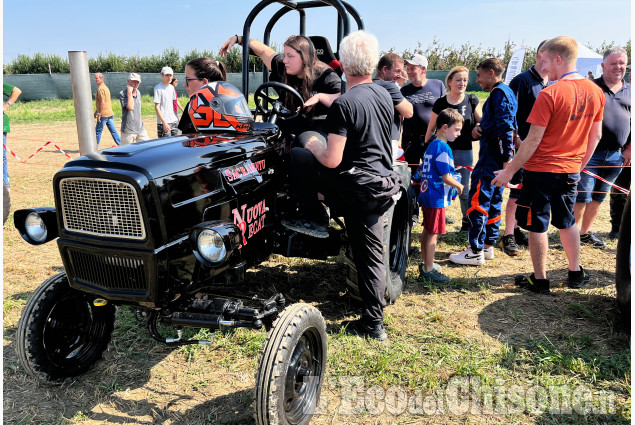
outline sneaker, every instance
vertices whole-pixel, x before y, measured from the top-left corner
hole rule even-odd
[[[449,283],[451,280],[451,278],[445,275],[434,269],[430,271],[427,271],[420,267],[420,273],[419,280],[442,284],[445,283]]]
[[[604,241],[599,238],[591,231],[583,235],[580,235],[580,240],[581,244],[589,245],[598,248],[604,248],[606,244],[605,243]]]
[[[590,276],[588,272],[581,266],[579,271],[568,271],[568,280],[567,284],[569,288],[579,289],[583,287],[587,283],[590,281]]]
[[[460,231],[469,231],[470,224],[468,220],[465,217],[462,221],[462,225],[461,226]]]
[[[514,228],[514,233],[515,241],[518,246],[523,246],[528,247],[529,243],[527,235],[519,228]]]
[[[484,264],[485,260],[483,251],[477,252],[478,253],[473,252],[471,248],[470,248],[460,253],[455,254],[451,254],[449,258],[453,263],[465,265],[474,265],[476,266]]]
[[[615,240],[619,238],[619,229],[615,230],[616,229],[612,229],[608,236],[610,240]]]
[[[420,255],[421,252],[419,247],[415,246],[411,246],[409,250],[408,255],[410,257],[417,255],[421,256]]]
[[[483,249],[484,259],[487,260],[493,260],[495,257],[495,253],[494,246],[490,246],[489,248],[485,248]]]
[[[321,225],[315,222],[304,220],[296,219],[291,220],[282,220],[282,225],[287,228],[294,231],[307,235],[318,238],[327,238],[329,237],[327,225]]]
[[[442,268],[442,266],[437,263],[433,263],[433,270],[437,271],[439,273]],[[424,271],[425,271],[425,265],[423,262],[419,264],[418,267],[420,273]]]
[[[433,270],[439,272],[441,272],[440,271],[442,267],[437,263],[433,263]],[[425,265],[424,263],[420,263],[418,267],[419,269],[420,274],[423,272],[425,272]]]
[[[515,284],[520,287],[539,294],[546,295],[550,295],[549,284],[549,279],[536,279],[533,272],[530,276],[520,275],[515,276]]]
[[[387,339],[387,335],[383,326],[384,325],[380,325],[375,327],[368,326],[367,324],[363,323],[361,319],[350,321],[344,321],[340,324],[344,332],[348,334],[353,335],[359,336],[363,338],[370,338],[375,339],[379,341],[383,341]]]
[[[499,244],[502,250],[509,256],[518,256],[521,252],[520,248],[516,245],[515,235],[504,235],[501,239]]]
[[[454,224],[456,221],[455,220],[451,218],[446,216],[445,221],[446,224]]]

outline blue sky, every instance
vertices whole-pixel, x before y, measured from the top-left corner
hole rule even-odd
[[[68,50],[86,50],[90,58],[111,52],[128,56],[159,54],[167,47],[176,47],[182,55],[193,49],[216,51],[229,36],[240,33],[245,19],[258,0],[135,1],[111,0],[102,2],[25,0],[3,0],[3,62],[9,62],[19,54],[54,53],[66,58]],[[541,40],[558,35],[568,35],[587,45],[598,46],[604,41],[625,44],[631,35],[631,0],[461,0],[439,1],[413,0],[348,0],[362,15],[366,29],[378,37],[381,51],[393,48],[399,53],[406,49],[415,49],[419,43],[426,49],[435,37],[445,46],[460,45],[467,42],[474,46],[502,48],[507,39],[518,45],[536,46]],[[315,9],[307,11],[307,35],[324,34],[334,41],[336,29],[335,12]],[[298,32],[297,13],[290,13],[278,22],[272,34],[272,40],[280,44],[290,35]],[[254,23],[251,37],[261,39],[266,22],[281,6],[268,6]]]

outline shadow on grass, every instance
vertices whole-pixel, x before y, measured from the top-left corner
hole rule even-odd
[[[508,296],[487,305],[478,315],[478,322],[482,331],[503,343],[499,364],[512,371],[522,370],[536,377],[536,384],[546,386],[555,379],[570,387],[573,392],[568,394],[571,405],[580,405],[588,402],[589,407],[603,401],[596,393],[600,387],[612,401],[604,414],[543,415],[536,423],[577,424],[616,423],[629,423],[627,408],[630,398],[630,335],[617,308],[615,299],[607,296],[568,291],[557,296],[547,296],[529,293]],[[577,390],[582,386],[595,387],[596,392],[589,396]]]

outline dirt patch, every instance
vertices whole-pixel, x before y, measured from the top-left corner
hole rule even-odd
[[[422,384],[417,373],[434,375],[442,388],[452,376],[464,374],[491,379],[527,381],[538,377],[541,360],[564,353],[591,352],[599,365],[628,352],[629,336],[618,329],[614,284],[616,242],[610,242],[605,250],[582,247],[582,263],[594,276],[588,288],[577,292],[561,286],[566,279],[566,256],[558,246],[557,234],[551,231],[548,267],[555,295],[547,298],[524,293],[513,285],[514,274],[532,271],[528,254],[513,259],[496,250],[496,259],[477,269],[449,265],[448,254],[464,248],[465,239],[457,233],[460,219],[439,242],[437,258],[447,274],[455,280],[446,288],[424,286],[416,282],[418,259],[411,259],[404,296],[386,310],[390,341],[384,348],[338,335],[338,322],[355,314],[356,308],[343,293],[344,266],[340,261],[316,262],[275,257],[248,273],[253,290],[270,289],[285,293],[291,301],[305,300],[319,307],[326,319],[330,336],[328,380],[323,389],[324,408],[311,423],[321,424],[432,423],[580,423],[577,416],[534,415],[523,412],[508,415],[494,414],[425,415],[385,407],[378,413],[369,408],[367,387],[365,409],[347,411],[340,379],[364,374],[372,365],[348,366],[350,349],[369,350],[365,356],[412,352],[412,363],[430,361],[416,373],[367,374],[367,382],[385,380],[385,390],[396,384],[410,395],[432,395],[433,384]],[[257,348],[265,337],[252,332],[219,335],[215,345],[191,351],[169,349],[152,341],[143,326],[135,326],[131,317],[118,313],[115,335],[101,362],[73,382],[53,387],[40,384],[26,374],[16,359],[14,339],[19,315],[28,297],[45,279],[63,270],[55,242],[36,247],[23,242],[9,218],[3,229],[4,422],[9,424],[126,423],[183,424],[252,423],[252,393],[258,358]],[[54,144],[74,159],[79,156],[75,123],[14,125],[7,144],[25,163],[9,158],[12,209],[53,205],[52,176],[68,159]],[[544,372],[554,379],[580,379],[596,390],[610,389],[617,397],[618,412],[604,418],[609,422],[622,422],[625,414],[619,410],[630,403],[629,387],[630,373],[623,379],[594,378],[569,370]],[[610,229],[607,201],[600,211],[594,231],[603,237]],[[442,347],[437,341],[446,341],[450,354],[434,352],[431,347]],[[156,134],[154,117],[144,119],[149,134]],[[113,145],[109,133],[103,133],[102,148]],[[616,361],[615,367],[630,370],[626,359]],[[456,205],[447,212],[450,217],[459,219]],[[459,363],[470,370],[456,372]],[[493,365],[480,365],[494,358]],[[428,349],[430,355],[416,356]],[[578,358],[592,363],[579,353]],[[35,153],[47,142],[53,142]],[[421,227],[415,228],[417,238]]]

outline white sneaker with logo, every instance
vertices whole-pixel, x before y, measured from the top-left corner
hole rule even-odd
[[[494,246],[491,246],[491,247],[483,249],[484,259],[487,260],[493,260],[495,257],[495,253]]]
[[[451,254],[449,258],[453,263],[464,265],[471,265],[478,266],[484,264],[485,260],[483,251],[478,253],[474,253],[469,247],[468,249],[460,253],[455,254]]]

